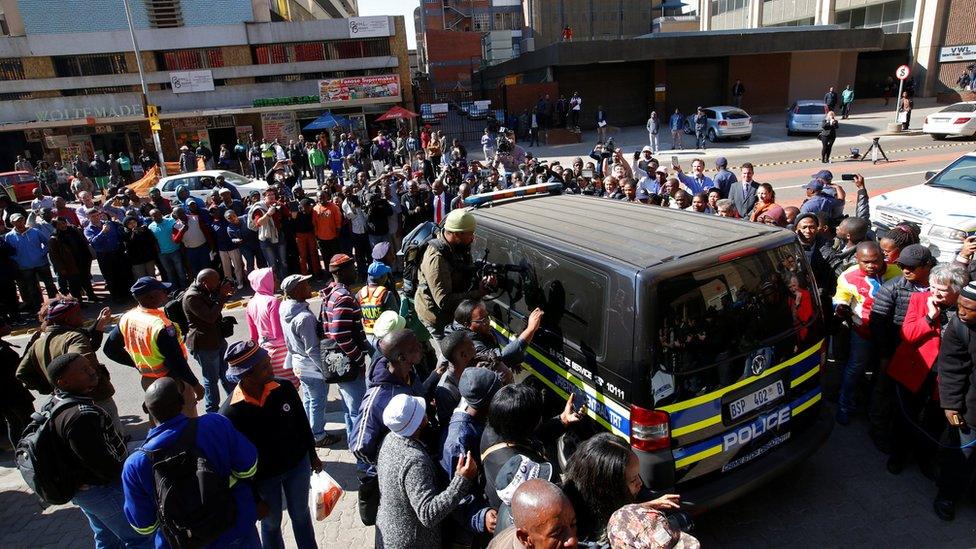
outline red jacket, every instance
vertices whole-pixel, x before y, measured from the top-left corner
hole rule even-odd
[[[931,323],[927,317],[927,301],[930,295],[930,291],[912,293],[901,329],[901,341],[894,353],[888,366],[887,373],[890,377],[914,393],[918,391],[929,374],[938,356],[941,342],[941,326],[939,322]]]

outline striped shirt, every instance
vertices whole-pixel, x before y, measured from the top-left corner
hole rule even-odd
[[[323,317],[323,329],[327,336],[334,340],[350,360],[353,367],[364,367],[364,362],[369,348],[362,322],[362,311],[358,302],[345,285],[334,282],[325,289],[328,297],[324,304]]]

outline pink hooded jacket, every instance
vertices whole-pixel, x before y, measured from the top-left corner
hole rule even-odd
[[[246,315],[251,339],[256,341],[260,344],[268,343],[274,346],[284,346],[285,342],[280,319],[279,310],[280,300],[274,296],[275,288],[273,270],[269,268],[255,269],[247,276],[252,288],[256,293],[250,300],[246,309]]]

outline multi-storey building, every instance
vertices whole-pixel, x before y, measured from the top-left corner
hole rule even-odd
[[[348,116],[362,128],[395,104],[412,105],[412,97],[404,22],[402,17],[371,17],[296,21],[297,5],[315,5],[330,15],[340,5],[347,13],[357,8],[352,0],[129,0],[148,87],[148,102],[160,108],[162,149],[167,160],[175,160],[179,146],[206,141],[215,152],[222,143],[232,148],[239,136],[296,139],[303,126],[327,110]],[[2,0],[6,35],[0,38],[0,168],[9,168],[13,156],[25,151],[33,158],[66,159],[73,156],[125,151],[132,155],[153,145],[144,111],[136,60],[121,0],[66,0],[56,5],[44,0]]]

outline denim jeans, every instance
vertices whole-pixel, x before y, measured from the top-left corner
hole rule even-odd
[[[696,130],[696,145],[698,149],[705,150],[706,146],[706,130]]]
[[[854,393],[856,389],[858,380],[872,360],[876,360],[876,350],[873,342],[864,338],[852,330],[851,333],[849,359],[843,373],[838,401],[839,408],[848,413],[853,413],[857,406],[854,400]]]
[[[280,475],[257,482],[257,490],[261,498],[268,505],[268,516],[259,522],[263,549],[281,549],[285,547],[282,537],[281,525],[283,502],[287,507],[295,539],[294,545],[300,549],[316,548],[315,535],[309,505],[309,498],[311,469],[309,457],[305,456],[294,468]]]
[[[187,259],[191,273],[198,273],[203,269],[211,267],[210,249],[208,245],[205,244],[194,248],[186,247]]]
[[[129,523],[124,514],[123,507],[125,501],[120,479],[110,484],[97,486],[91,486],[83,490],[78,490],[71,501],[81,509],[88,519],[93,532],[96,549],[115,548],[127,547],[132,548],[141,547],[150,548],[154,547],[154,536],[143,536],[137,533]]]
[[[319,187],[323,186],[325,182],[325,168],[324,164],[319,166],[313,166],[315,173],[315,178]]]
[[[339,383],[338,388],[342,400],[344,411],[344,419],[346,428],[347,440],[351,435],[353,426],[358,418],[360,407],[366,391],[365,377],[362,372],[357,378],[351,381]]]
[[[287,263],[285,242],[280,240],[276,243],[265,241],[260,241],[260,245],[262,253],[267,263],[268,267],[272,268],[278,280],[283,280],[287,274]]]
[[[328,384],[322,379],[308,377],[304,378],[299,377],[302,398],[306,414],[309,420],[314,439],[317,441],[321,439],[326,435],[325,428],[325,413],[328,394]]]
[[[221,401],[220,396],[220,386],[223,386],[225,393],[229,395],[236,386],[226,380],[227,362],[223,359],[227,346],[226,342],[216,349],[197,349],[192,352],[194,358],[199,364],[202,370],[203,378],[205,408],[208,413],[215,412],[219,409]]]
[[[164,271],[169,282],[174,284],[174,289],[181,289],[186,287],[185,279],[186,273],[182,258],[181,252],[178,248],[177,250],[169,253],[160,254],[159,257],[160,268]]]

